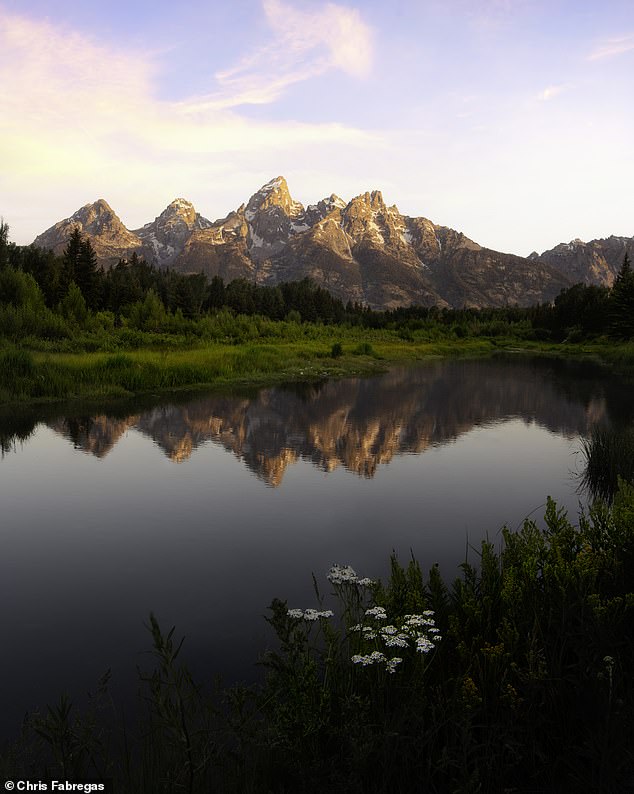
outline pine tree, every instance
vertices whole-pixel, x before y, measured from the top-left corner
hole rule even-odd
[[[8,250],[9,246],[8,238],[9,226],[1,216],[0,219],[0,269],[7,267],[9,260]]]
[[[73,281],[79,288],[89,308],[93,309],[97,308],[98,300],[98,276],[96,255],[90,239],[83,237],[79,227],[75,227],[69,238],[63,257],[63,264],[60,285],[65,295]]]
[[[80,289],[86,301],[87,306],[92,309],[97,308],[98,297],[97,292],[97,284],[98,280],[96,255],[89,238],[87,238],[81,242],[75,277],[76,282]]]
[[[78,226],[76,226],[70,236],[66,247],[63,254],[63,267],[60,280],[63,293],[67,292],[71,282],[77,283],[77,273],[79,269],[79,261],[81,254],[83,240],[81,232]]]
[[[610,327],[611,335],[618,338],[634,338],[634,275],[628,254],[626,251],[622,266],[616,278],[610,294]]]

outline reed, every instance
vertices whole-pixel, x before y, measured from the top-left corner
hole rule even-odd
[[[584,488],[588,490],[594,498],[601,498],[611,502],[618,489],[619,479],[634,481],[634,427],[616,428],[600,427],[593,430],[590,436],[582,440],[582,453],[585,462],[581,481]]]

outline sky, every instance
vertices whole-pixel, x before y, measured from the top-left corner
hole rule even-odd
[[[47,228],[98,198],[105,198],[128,228],[135,229],[154,219],[176,196],[191,200],[200,214],[214,221],[241,205],[269,179],[284,174],[293,197],[306,205],[334,193],[347,200],[367,190],[380,189],[387,204],[396,204],[401,212],[457,229],[482,245],[524,256],[576,238],[587,240],[614,235],[634,236],[634,2],[630,0],[391,0],[336,0],[206,0],[112,0],[96,3],[79,0],[0,0],[0,214],[9,225],[11,241],[26,245]]]

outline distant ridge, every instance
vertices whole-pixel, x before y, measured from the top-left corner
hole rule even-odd
[[[428,218],[403,216],[395,205],[387,206],[379,190],[364,193],[347,202],[334,194],[306,207],[292,199],[286,180],[280,175],[263,185],[249,200],[223,218],[212,222],[199,214],[187,199],[175,199],[155,220],[134,231],[128,230],[103,198],[82,208],[38,236],[33,244],[61,254],[73,229],[78,227],[92,242],[99,262],[107,268],[136,253],[159,267],[170,267],[182,273],[205,272],[210,278],[217,275],[228,281],[240,277],[266,285],[308,277],[344,301],[360,302],[378,310],[414,304],[443,307],[529,305],[552,300],[562,289],[576,282],[611,284],[627,249],[634,254],[634,238],[613,237],[584,244],[578,240],[526,258],[482,247],[459,232],[433,223]]]

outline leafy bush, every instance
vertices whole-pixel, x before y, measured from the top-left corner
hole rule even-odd
[[[340,342],[335,342],[332,346],[330,354],[332,358],[340,358],[343,354],[343,348]]]
[[[372,346],[369,342],[365,341],[360,343],[353,352],[357,355],[361,355],[374,356],[375,352]]]

